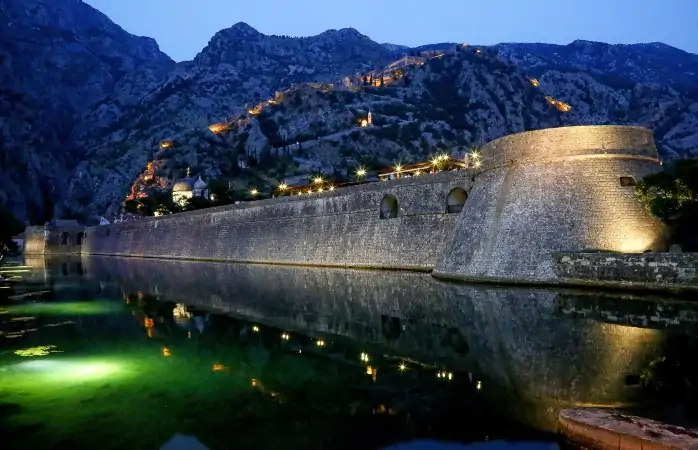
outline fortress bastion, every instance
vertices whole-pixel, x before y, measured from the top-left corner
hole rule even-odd
[[[651,217],[637,199],[634,192],[636,181],[661,167],[651,131],[640,127],[614,126],[571,126],[526,132],[503,137],[490,142],[482,148],[483,164],[482,171],[477,177],[464,209],[434,271],[435,276],[464,279],[522,281],[547,281],[555,279],[552,254],[561,251],[598,251],[639,252],[662,249],[662,224]]]

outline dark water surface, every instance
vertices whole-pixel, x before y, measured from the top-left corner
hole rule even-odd
[[[176,433],[194,436],[210,449],[376,449],[423,438],[472,445],[476,448],[501,448],[503,440],[530,448],[556,448],[556,413],[564,407],[603,406],[669,411],[678,422],[693,414],[655,389],[670,386],[676,397],[685,395],[674,380],[692,376],[689,355],[695,355],[698,305],[666,298],[636,298],[627,295],[447,284],[421,274],[108,258],[72,259],[27,259],[23,283],[0,291],[0,447],[4,449],[158,449]],[[682,367],[659,376],[657,368],[668,361]],[[16,297],[24,291],[38,295]]]

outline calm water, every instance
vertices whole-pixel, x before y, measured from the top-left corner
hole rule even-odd
[[[421,274],[354,271],[129,259],[28,259],[23,283],[0,293],[0,448],[103,448],[158,449],[176,433],[194,436],[210,449],[333,448],[381,448],[422,438],[465,444],[508,441],[540,448],[556,448],[555,421],[559,408],[597,405],[646,410],[680,421],[692,420],[694,412],[675,401],[688,393],[677,380],[693,379],[698,306],[676,299],[635,297],[584,292],[466,286],[443,283]],[[657,371],[671,362],[673,370]]]

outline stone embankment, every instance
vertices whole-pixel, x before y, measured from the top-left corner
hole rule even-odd
[[[609,409],[571,409],[561,411],[559,417],[559,431],[566,441],[577,448],[596,450],[694,450],[698,449],[698,430],[671,425],[644,418],[622,414]]]

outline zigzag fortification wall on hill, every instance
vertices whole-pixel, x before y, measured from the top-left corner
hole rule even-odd
[[[517,134],[492,141],[483,148],[481,168],[361,185],[322,193],[272,199],[88,229],[82,253],[92,254],[286,264],[297,264],[376,268],[433,269],[435,276],[462,279],[524,281],[555,281],[553,253],[563,251],[602,250],[640,252],[661,247],[662,227],[648,215],[634,195],[634,182],[660,167],[651,132],[643,128],[614,126],[581,126],[541,130]],[[460,212],[458,197],[466,202]]]

